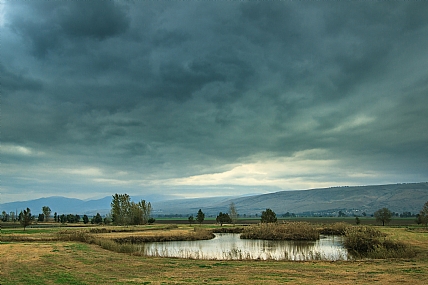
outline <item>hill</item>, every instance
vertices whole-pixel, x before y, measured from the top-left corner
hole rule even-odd
[[[154,207],[161,213],[166,214],[174,213],[185,214],[195,214],[200,207],[207,215],[214,215],[221,211],[227,212],[231,202],[234,202],[239,214],[254,215],[259,213],[269,207],[278,214],[289,212],[293,214],[315,212],[332,213],[342,210],[354,210],[355,213],[361,212],[372,213],[381,208],[386,207],[393,211],[398,213],[407,212],[418,213],[421,209],[423,205],[428,199],[428,183],[409,183],[407,184],[375,185],[367,186],[337,187],[305,190],[281,191],[273,193],[243,197],[222,198],[222,199],[215,198],[195,199],[186,199],[170,201],[161,201],[157,203],[153,203]]]
[[[227,212],[230,203],[234,202],[239,214],[253,215],[258,214],[267,208],[271,208],[279,215],[287,212],[294,213],[310,213],[317,214],[336,213],[340,210],[345,210],[355,213],[365,212],[370,214],[384,206],[397,213],[407,212],[418,213],[428,198],[428,183],[423,183],[416,183],[381,185],[338,187],[304,190],[282,191],[266,194],[241,197],[234,196],[187,199],[179,199],[167,200],[168,196],[137,196],[131,198],[138,200],[144,199],[152,203],[155,215],[169,215],[180,214],[186,216],[191,214],[196,215],[198,209],[202,209],[206,215],[217,215],[220,211]],[[43,206],[49,206],[53,212],[92,215],[98,212],[103,215],[110,211],[111,195],[101,199],[85,201],[77,199],[61,197],[50,197],[33,200],[0,204],[0,211],[19,211],[28,207],[36,214],[40,212]]]

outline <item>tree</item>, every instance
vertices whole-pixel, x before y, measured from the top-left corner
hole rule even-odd
[[[65,216],[65,219],[67,223],[79,223],[80,221],[80,215],[76,214],[75,215],[73,214],[69,214]],[[61,217],[61,222],[63,222],[62,215]]]
[[[191,226],[194,221],[195,221],[193,215],[190,215],[188,218],[189,223]]]
[[[89,223],[89,219],[87,215],[86,214],[83,216],[83,220],[84,224],[88,224]]]
[[[16,216],[14,212],[12,210],[9,215],[10,216],[10,220],[13,222],[17,221],[16,220]]]
[[[385,223],[389,223],[390,222],[392,217],[392,213],[389,209],[385,208],[381,208],[383,209],[380,209],[374,213],[374,217],[376,218],[376,221],[381,222],[384,227]]]
[[[2,219],[0,219],[4,222],[7,222],[9,220],[9,216],[6,211],[3,211],[2,214]]]
[[[149,219],[151,218],[152,207],[150,202],[146,202],[145,200],[141,200],[141,201],[137,203],[137,206],[140,210],[140,212],[139,212],[141,216],[139,217],[140,221],[139,225],[140,224],[147,224]]]
[[[232,221],[228,213],[224,213],[220,212],[218,216],[216,217],[216,221],[218,224],[219,222],[221,226],[225,223],[231,223]]]
[[[361,223],[360,219],[358,218],[360,217],[355,217],[355,221],[357,225],[360,225]]]
[[[105,216],[103,220],[103,222],[105,225],[109,225],[111,222],[111,217],[109,216]]]
[[[418,219],[420,220],[421,224],[425,224],[426,227],[428,224],[428,200],[424,205],[421,211],[420,211]]]
[[[98,213],[97,212],[96,216],[93,217],[91,221],[92,224],[100,224],[104,221],[103,220],[100,214]]]
[[[111,212],[112,220],[115,225],[126,225],[130,223],[130,209],[131,211],[130,202],[130,196],[127,194],[117,194],[117,193],[111,197],[113,197],[113,199],[111,203]]]
[[[48,221],[51,213],[51,209],[47,206],[43,206],[42,209],[42,211],[44,215],[46,222]]]
[[[67,219],[65,215],[63,213],[61,216],[60,214],[59,220],[62,224],[66,223]]]
[[[196,217],[196,221],[201,225],[203,223],[205,216],[205,214],[201,211],[203,210],[199,209]]]
[[[37,221],[39,222],[43,222],[45,219],[45,215],[43,214],[39,214]]]
[[[60,221],[58,219],[58,215],[56,211],[54,214],[54,221],[56,222]]]
[[[229,208],[229,214],[233,224],[235,225],[238,216],[235,204],[233,203],[235,202],[231,202]]]
[[[264,223],[273,223],[277,222],[277,218],[275,212],[268,208],[264,211],[262,211],[261,218],[261,222]]]
[[[22,211],[21,212],[19,216],[19,220],[21,225],[24,227],[24,232],[26,228],[26,227],[32,224],[33,218],[31,214],[31,210],[27,207],[27,209]]]
[[[145,200],[142,200],[137,203],[131,202],[129,194],[115,194],[111,203],[111,214],[112,222],[116,225],[142,224],[146,224],[150,218],[152,207],[150,202],[147,203]]]

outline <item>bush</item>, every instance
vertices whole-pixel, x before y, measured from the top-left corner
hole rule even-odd
[[[406,258],[415,256],[415,251],[407,245],[403,243],[394,241],[387,239],[385,234],[374,228],[365,226],[359,226],[355,227],[350,227],[346,229],[345,234],[344,246],[347,248],[351,255],[356,257],[375,258]]]

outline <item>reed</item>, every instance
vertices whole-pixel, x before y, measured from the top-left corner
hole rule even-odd
[[[320,234],[329,235],[345,235],[346,231],[351,225],[347,223],[343,222],[338,222],[336,223],[325,225],[320,229]]]
[[[178,225],[168,224],[169,225],[157,226],[142,226],[144,227],[138,226],[131,226],[133,227],[125,226],[100,227],[95,227],[90,229],[89,232],[92,233],[114,233],[133,232],[137,232],[148,231],[159,230],[159,231],[163,230],[167,230],[174,229],[178,228]]]
[[[78,241],[80,242],[91,243],[93,239],[93,237],[89,234],[87,230],[62,230],[64,231],[59,231],[57,234],[57,239],[63,241]]]
[[[319,239],[319,231],[315,226],[305,222],[287,222],[289,223],[277,224],[263,224],[246,227],[241,235],[241,239],[254,239],[277,240],[315,240]]]
[[[244,231],[244,227],[219,227],[221,228],[216,228],[211,231],[214,233],[242,233]]]
[[[194,231],[185,234],[181,234],[157,235],[135,236],[131,236],[112,239],[116,242],[122,244],[130,243],[131,244],[135,244],[147,242],[152,242],[175,241],[187,241],[202,240],[206,240],[211,239],[215,237],[212,231],[198,228],[194,228]]]

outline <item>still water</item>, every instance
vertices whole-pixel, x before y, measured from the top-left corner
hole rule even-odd
[[[225,260],[256,259],[266,260],[270,259],[277,260],[348,260],[348,254],[342,243],[342,238],[337,236],[322,236],[318,241],[280,241],[258,240],[240,239],[240,234],[224,234],[216,234],[215,238],[210,240],[190,241],[154,242],[141,244],[140,249],[141,253],[147,256],[176,257],[183,258]]]

